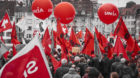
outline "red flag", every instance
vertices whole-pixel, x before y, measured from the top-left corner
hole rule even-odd
[[[20,44],[20,43],[17,38],[16,29],[15,22],[14,22],[11,34],[11,42],[16,45],[16,44]]]
[[[110,36],[112,38],[114,38],[114,35],[111,31]]]
[[[1,78],[52,78],[51,72],[50,72],[48,63],[44,52],[39,39],[38,40],[39,36],[37,35],[34,39],[19,52],[10,60],[9,60],[7,64],[5,64],[1,70],[0,77]]]
[[[54,74],[55,72],[61,65],[61,61],[57,61],[52,55],[50,55],[51,61],[53,65],[54,69]]]
[[[51,41],[48,28],[47,28],[43,37],[42,41],[42,45],[44,48],[45,53],[46,55],[50,55],[51,49],[49,46],[50,45],[51,47]]]
[[[55,31],[51,31],[53,32],[54,42],[54,46],[56,49],[56,44],[60,44],[59,43],[57,39],[57,33]]]
[[[12,28],[12,25],[10,21],[8,13],[6,11],[5,15],[0,23],[0,33],[4,31]]]
[[[83,41],[85,42],[84,46],[82,50],[82,53],[87,55],[92,56],[94,53],[94,37],[90,31],[86,28],[85,40]]]
[[[76,37],[79,39],[81,39],[83,34],[82,35],[82,30],[80,31],[76,34]]]
[[[68,29],[66,25],[65,24],[62,28],[65,35],[66,34],[68,33]]]
[[[16,49],[14,43],[13,45],[13,56],[15,56],[17,54]]]
[[[123,44],[119,37],[117,37],[116,42],[114,47],[114,51],[118,56],[121,52],[122,53],[124,58],[128,60],[128,57],[125,49],[124,48]]]
[[[101,44],[101,46],[99,46],[102,53],[109,52],[109,47],[108,44],[110,43],[108,41],[105,36],[101,34],[100,32],[99,33],[95,26],[95,31],[99,44]],[[106,50],[106,47],[108,50]],[[103,47],[103,49],[102,48]],[[106,50],[106,51],[105,50]]]
[[[132,57],[135,57],[138,53],[139,50],[140,52],[140,49],[136,40],[135,39],[135,44],[133,52]]]
[[[123,17],[121,17],[116,28],[114,32],[114,35],[116,35],[126,40],[127,41],[127,45],[126,50],[132,52],[134,47],[135,42],[134,41],[130,34],[129,33],[127,28],[122,18]]]
[[[61,60],[65,58],[66,60],[67,58],[67,54],[69,53],[64,52],[65,50],[65,48],[61,47]]]
[[[68,50],[65,42],[66,40],[64,38],[64,33],[62,29],[62,27],[60,21],[57,21],[57,33],[56,31],[57,35],[57,38],[55,39],[56,43],[60,45],[63,49],[66,54],[68,53]]]
[[[7,60],[9,52],[8,50],[7,53],[6,51],[3,55],[6,60]]]
[[[93,38],[94,40],[94,37],[90,31],[86,28],[86,32],[84,38],[84,40],[85,44],[88,40],[89,39]]]
[[[108,58],[112,59],[113,56],[112,56],[114,48],[113,47],[110,43],[107,48],[108,50]]]
[[[64,38],[64,33],[62,29],[62,27],[60,21],[57,21],[57,36],[60,38]]]
[[[106,39],[104,35],[103,35],[99,32],[98,31],[95,26],[95,32],[99,43],[105,48],[108,44],[109,43],[107,39]]]
[[[70,36],[69,41],[71,45],[72,47],[73,45],[73,47],[77,45],[81,45],[79,41],[76,36],[75,32],[74,32],[73,28],[71,28],[71,32]]]

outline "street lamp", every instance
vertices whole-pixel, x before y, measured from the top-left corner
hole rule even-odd
[[[136,38],[137,27],[137,23],[140,13],[140,9],[137,9],[135,17],[135,30],[134,35],[135,33],[134,37],[135,35],[135,40]]]

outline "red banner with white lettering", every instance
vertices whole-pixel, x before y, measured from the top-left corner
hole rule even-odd
[[[0,74],[1,74],[1,77],[0,78],[52,78],[49,68],[48,63],[42,48],[41,43],[40,45],[39,40],[35,39],[33,40],[18,53],[3,67]],[[34,42],[36,41],[36,43],[32,43]]]

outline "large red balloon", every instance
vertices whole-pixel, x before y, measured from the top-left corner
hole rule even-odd
[[[44,20],[45,19],[51,15],[53,10],[53,5],[51,1],[52,0],[35,0],[32,4],[32,11],[35,16],[39,18]]]
[[[98,15],[100,19],[103,23],[110,24],[117,20],[118,16],[119,16],[119,12],[117,7],[114,5],[109,3],[105,3],[107,4],[104,4],[101,6],[100,7],[98,10]]]
[[[61,23],[66,24],[70,23],[72,20],[73,22],[73,20],[75,16],[75,9],[73,5],[67,2],[63,2],[59,3],[55,8],[54,11],[54,16],[57,17],[55,18],[61,22]]]

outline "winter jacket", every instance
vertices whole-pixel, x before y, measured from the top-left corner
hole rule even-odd
[[[81,78],[81,77],[76,71],[74,68],[70,68],[68,73],[67,73],[62,77],[65,78]]]

